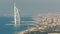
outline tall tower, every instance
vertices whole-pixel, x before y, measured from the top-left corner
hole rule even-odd
[[[18,10],[15,4],[14,5],[14,26],[16,26],[20,25],[20,15]]]

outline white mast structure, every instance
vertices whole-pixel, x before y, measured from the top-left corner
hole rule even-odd
[[[15,4],[14,5],[14,26],[16,26],[20,25],[20,15],[18,10]]]

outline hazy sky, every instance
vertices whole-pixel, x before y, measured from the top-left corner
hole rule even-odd
[[[33,16],[40,13],[51,13],[60,12],[60,0],[15,0],[16,5],[18,9],[20,9],[21,16]],[[14,4],[13,0],[0,0],[0,15],[6,16],[10,16],[13,15],[13,2]]]

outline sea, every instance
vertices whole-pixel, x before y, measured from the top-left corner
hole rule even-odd
[[[20,25],[19,27],[15,27],[12,25],[5,25],[8,24],[12,24],[12,21],[14,21],[14,18],[13,17],[9,17],[1,16],[0,19],[0,34],[15,34],[16,32],[20,32],[25,30],[28,29],[28,25]],[[21,21],[25,21],[20,23],[22,24],[23,23],[33,24],[34,23],[30,21],[33,21],[32,17],[21,17]],[[30,27],[31,27],[31,26],[30,25]]]

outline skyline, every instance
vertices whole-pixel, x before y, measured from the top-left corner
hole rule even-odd
[[[60,0],[15,0],[16,5],[18,9],[20,9],[21,16],[34,16],[41,13],[51,13],[60,12],[60,1],[59,3]],[[0,16],[13,16],[13,4],[14,4],[13,0],[0,0]]]

